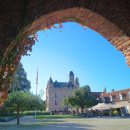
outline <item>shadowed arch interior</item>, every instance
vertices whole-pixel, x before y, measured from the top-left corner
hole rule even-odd
[[[130,67],[130,16],[129,18],[130,10],[130,1],[128,0],[100,0],[41,0],[18,0],[20,1],[13,0],[7,1],[9,0],[1,1],[0,8],[0,66],[0,90],[6,90],[9,86],[11,78],[17,65],[20,61],[21,56],[26,53],[28,49],[24,50],[29,46],[30,51],[35,39],[29,39],[28,36],[35,33],[37,31],[51,28],[54,24],[69,21],[77,22],[81,24],[94,30],[99,33],[103,36],[119,50],[123,53],[126,58],[128,64]],[[13,70],[10,74],[9,70]],[[15,52],[15,55],[11,54]],[[16,60],[16,62],[13,61]],[[26,46],[25,44],[26,41]]]

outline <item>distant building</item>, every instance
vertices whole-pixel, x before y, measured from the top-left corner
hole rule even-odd
[[[108,93],[105,91],[102,92],[102,94],[100,94],[100,97],[103,102],[110,103],[117,105],[121,107],[124,107],[126,111],[126,113],[129,113],[130,115],[130,88],[127,89],[116,91],[115,92],[113,88],[112,91]]]
[[[100,94],[101,96],[102,92],[91,92],[91,95],[97,99],[99,102],[100,99]]]
[[[79,81],[77,77],[75,80],[74,75],[74,74],[71,70],[69,76],[69,81],[67,82],[61,82],[55,81],[54,83],[51,77],[50,78],[47,84],[46,93],[46,102],[47,106],[46,110],[50,112],[54,112],[67,111],[68,108],[67,107],[63,105],[63,102],[64,98],[72,94],[72,92],[75,92],[73,91],[79,88]]]
[[[75,80],[74,75],[74,74],[71,70],[69,76],[69,81],[67,82],[61,82],[55,81],[54,83],[51,77],[50,78],[47,84],[46,93],[46,102],[47,106],[46,110],[50,112],[61,112],[66,111],[69,109],[63,103],[64,98],[65,98],[72,94],[75,90],[79,88],[79,81],[77,77]],[[127,89],[116,91],[115,92],[113,88],[112,91],[113,92],[107,92],[105,87],[102,93],[100,92],[91,92],[91,95],[95,97],[100,102],[111,103],[116,105],[120,108],[120,112],[121,111],[125,109],[126,113],[129,113],[130,115],[130,88],[128,89]]]

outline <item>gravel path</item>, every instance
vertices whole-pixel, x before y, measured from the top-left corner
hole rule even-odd
[[[28,116],[24,117],[21,117],[20,120],[20,124],[18,127],[16,124],[16,120],[13,120],[8,122],[4,122],[0,123],[0,130],[89,130],[85,127],[87,126],[79,125],[74,123],[70,123],[65,119],[66,120],[62,119],[52,119],[44,120],[44,119],[42,120],[34,119],[34,117]]]

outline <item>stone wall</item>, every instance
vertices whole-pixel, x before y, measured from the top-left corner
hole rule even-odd
[[[53,111],[64,111],[66,107],[64,104],[64,98],[72,94],[72,91],[73,93],[75,89],[69,88],[69,89],[66,87],[62,87],[64,88],[58,88],[54,89],[56,88],[47,89],[46,94],[47,92],[47,99],[46,97],[47,103],[47,109],[46,110],[50,112]],[[56,105],[55,103],[56,101]]]

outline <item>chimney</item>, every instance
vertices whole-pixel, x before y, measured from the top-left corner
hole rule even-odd
[[[114,92],[114,89],[110,90],[113,92]]]
[[[103,91],[103,93],[106,93],[107,92],[106,87],[105,87]]]

